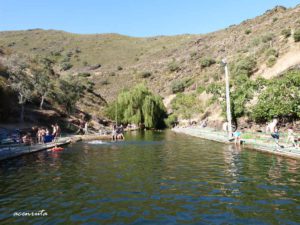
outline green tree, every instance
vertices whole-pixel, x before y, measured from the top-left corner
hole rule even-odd
[[[40,104],[40,109],[43,109],[43,106],[45,98],[52,92],[54,88],[54,84],[52,80],[55,78],[55,73],[52,67],[53,67],[53,61],[47,58],[43,58],[41,59],[37,59],[35,60],[33,65],[32,66],[31,72],[33,76],[33,78],[35,90],[40,98],[41,99]]]
[[[25,57],[17,55],[15,55],[10,58],[9,58],[7,63],[9,75],[9,79],[10,87],[15,91],[18,93],[18,102],[21,106],[21,110],[20,119],[23,123],[24,119],[24,106],[26,102],[30,100],[32,96],[33,86],[32,78],[28,75],[28,67],[29,69],[28,61]]]
[[[115,102],[109,106],[107,110],[107,114],[111,119],[115,119],[117,113],[118,122],[127,123],[144,124],[148,128],[159,128],[164,126],[164,120],[166,113],[161,97],[153,94],[141,83],[129,91],[124,91],[120,94]]]
[[[87,88],[86,84],[83,84],[81,80],[76,77],[70,76],[67,77],[63,79],[58,79],[58,84],[54,93],[54,97],[59,104],[63,105],[66,110],[69,114],[74,112],[76,108],[76,104],[79,100],[80,98],[84,97],[85,92]]]
[[[299,118],[300,116],[300,71],[290,71],[284,76],[271,82],[264,91],[259,97],[257,104],[253,107],[252,111],[251,116],[255,121],[259,122],[263,122],[271,119],[275,117],[288,118]]]
[[[196,94],[188,94],[180,93],[171,101],[171,105],[174,112],[174,114],[179,115],[185,119],[188,119],[192,117],[193,115],[194,114],[201,113],[203,112],[203,108],[201,104],[200,104]]]

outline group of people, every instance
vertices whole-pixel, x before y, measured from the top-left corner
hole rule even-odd
[[[278,121],[277,119],[273,119],[273,121],[266,125],[266,131],[267,135],[269,132],[271,136],[277,146],[284,147],[279,144],[279,139],[280,137],[279,132]],[[292,143],[292,147],[299,148],[299,140],[296,133],[294,131],[292,126],[289,126],[287,130],[287,136],[286,143]],[[235,142],[235,144],[240,144],[241,142],[241,137],[242,133],[241,130],[237,129],[234,133],[233,131],[233,135]]]
[[[122,140],[126,139],[124,137],[124,128],[122,124],[120,126],[114,125],[112,131],[112,140],[116,140],[120,139]]]
[[[32,127],[32,130],[21,137],[21,142],[28,145],[31,144],[40,143],[38,144],[44,143],[57,141],[61,134],[61,129],[57,123],[51,125],[52,129],[52,132],[50,132],[48,128],[42,127],[38,128],[36,127]]]
[[[279,132],[278,121],[279,120],[275,119],[270,123],[268,124],[266,128],[266,132],[270,132],[271,133],[271,137],[274,139],[276,144],[280,146],[279,143],[279,136],[280,138]],[[299,148],[299,144],[297,135],[294,131],[292,126],[289,126],[287,132],[288,133],[286,141],[288,143],[292,143],[293,147]]]

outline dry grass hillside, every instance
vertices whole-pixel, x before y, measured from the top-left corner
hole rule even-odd
[[[0,32],[0,48],[9,53],[21,52],[25,54],[51,56],[56,62],[56,68],[64,74],[76,74],[80,72],[91,72],[91,78],[96,84],[96,91],[109,102],[115,99],[116,95],[124,89],[130,88],[137,83],[144,82],[153,91],[165,97],[172,94],[171,89],[173,82],[189,79],[189,84],[184,91],[190,93],[201,87],[205,87],[210,83],[223,80],[223,70],[218,62],[225,57],[231,66],[236,64],[240,60],[251,56],[256,60],[255,70],[252,75],[254,79],[260,75],[269,79],[300,63],[300,43],[293,40],[293,32],[300,27],[300,6],[289,9],[279,6],[253,19],[247,20],[238,25],[234,25],[222,30],[202,35],[159,36],[148,38],[137,38],[114,34],[83,35],[68,33],[61,31],[33,29],[35,30]],[[291,30],[291,36],[285,35],[284,30]],[[61,69],[65,64],[69,64],[67,68]]]

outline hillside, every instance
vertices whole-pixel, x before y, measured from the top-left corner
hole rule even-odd
[[[8,55],[14,53],[23,53],[31,55],[39,55],[51,57],[56,63],[56,69],[63,74],[76,74],[80,72],[87,72],[91,74],[90,79],[96,83],[96,92],[109,102],[113,101],[122,90],[129,89],[138,83],[144,82],[153,91],[166,98],[172,94],[172,88],[179,82],[185,83],[184,93],[195,93],[201,104],[202,109],[191,113],[188,117],[196,117],[208,111],[212,112],[211,118],[220,119],[220,106],[216,104],[210,105],[205,103],[211,96],[198,90],[206,87],[212,83],[223,82],[223,69],[218,62],[226,57],[232,72],[243,59],[252,58],[254,62],[249,75],[253,79],[260,77],[270,79],[299,64],[300,60],[299,56],[300,44],[293,39],[293,32],[300,28],[300,6],[289,9],[279,6],[253,19],[247,20],[238,25],[233,25],[225,29],[211,33],[200,35],[161,36],[148,38],[137,38],[114,34],[81,35],[68,33],[61,31],[36,29],[23,31],[14,31],[0,32],[0,48]],[[96,112],[98,107],[89,109],[92,114]],[[290,30],[291,35],[286,35],[286,30]]]

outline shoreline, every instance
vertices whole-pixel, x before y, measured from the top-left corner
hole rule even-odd
[[[262,152],[275,155],[279,155],[285,157],[297,159],[300,159],[300,149],[295,149],[297,148],[286,146],[288,147],[279,148],[274,142],[272,143],[267,143],[269,142],[253,139],[244,139],[242,134],[241,140],[244,142],[240,146],[248,149]],[[186,127],[188,128],[175,128],[171,129],[172,131],[176,133],[180,133],[200,138],[204,139],[218,142],[226,144],[235,144],[234,141],[229,141],[227,135],[227,133],[220,131],[216,131],[210,128],[209,128],[208,128]]]

